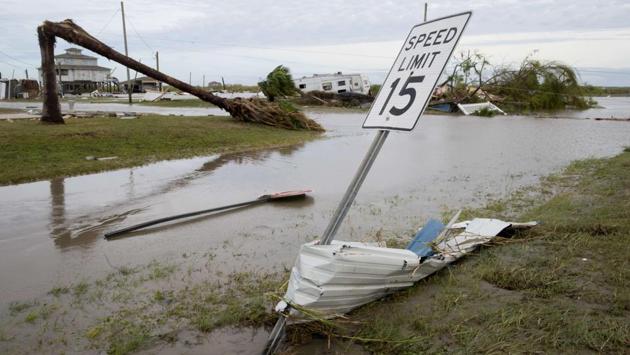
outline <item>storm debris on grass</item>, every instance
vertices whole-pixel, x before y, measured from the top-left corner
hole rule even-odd
[[[484,208],[466,211],[462,216],[495,216],[542,221],[536,229],[519,233],[508,239],[501,239],[491,247],[479,250],[476,257],[467,258],[418,283],[414,287],[363,307],[347,315],[354,326],[318,333],[341,341],[340,349],[349,342],[361,344],[371,352],[405,354],[445,352],[479,353],[590,352],[619,353],[626,352],[630,339],[630,227],[630,152],[624,151],[621,155],[608,159],[591,159],[573,163],[562,173],[547,178],[533,191],[522,190],[510,199],[493,202]]]

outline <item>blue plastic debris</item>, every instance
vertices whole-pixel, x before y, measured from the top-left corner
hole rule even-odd
[[[438,220],[430,219],[418,232],[406,249],[410,250],[417,254],[418,256],[423,257],[427,257],[433,255],[433,250],[428,244],[432,242],[440,233],[446,226]]]

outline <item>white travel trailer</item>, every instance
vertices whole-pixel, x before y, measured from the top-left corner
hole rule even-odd
[[[351,92],[354,93],[369,94],[370,84],[368,77],[364,74],[344,74],[341,72],[333,74],[314,74],[313,76],[294,79],[294,82],[297,88],[303,92],[318,91],[337,93]]]

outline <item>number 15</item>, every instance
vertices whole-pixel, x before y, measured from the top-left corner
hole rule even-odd
[[[399,116],[406,112],[412,105],[415,99],[416,95],[416,89],[412,87],[408,87],[409,84],[418,83],[422,83],[425,77],[424,75],[418,76],[414,76],[412,71],[409,77],[408,77],[403,86],[397,96],[409,96],[409,99],[407,103],[404,107],[400,108],[393,106],[389,111],[390,114],[397,116]],[[391,89],[378,115],[382,115],[392,96],[395,90],[401,79],[402,78],[398,78],[392,83],[390,87]]]

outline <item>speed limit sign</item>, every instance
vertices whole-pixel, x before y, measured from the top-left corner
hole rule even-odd
[[[426,107],[443,70],[452,54],[471,16],[471,12],[466,12],[422,23],[412,28],[404,43],[363,124],[363,128],[375,128],[387,130],[395,130],[412,131]]]

